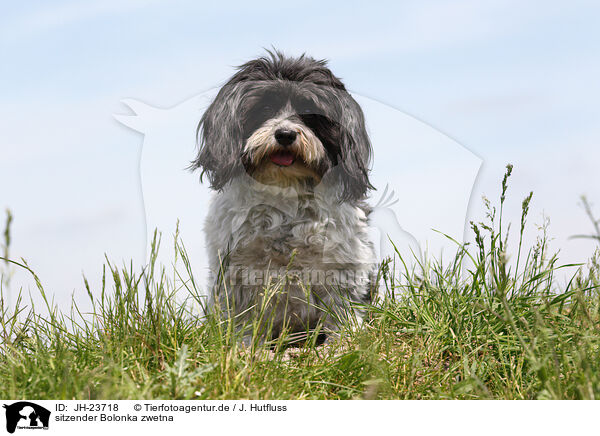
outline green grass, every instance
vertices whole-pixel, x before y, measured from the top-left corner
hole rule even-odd
[[[498,213],[486,199],[487,222],[471,224],[477,242],[471,246],[457,244],[457,255],[447,263],[430,258],[413,271],[404,271],[402,280],[396,281],[394,271],[402,261],[385,263],[381,268],[384,284],[381,297],[367,308],[367,319],[360,328],[346,329],[338,340],[323,346],[306,345],[296,348],[261,345],[257,340],[248,350],[243,346],[230,321],[214,313],[205,321],[196,315],[203,299],[191,275],[186,251],[176,235],[177,271],[166,271],[155,263],[155,256],[144,271],[116,267],[107,262],[101,290],[84,285],[93,304],[92,314],[81,314],[74,302],[71,313],[61,313],[48,302],[41,284],[37,282],[47,307],[40,310],[25,306],[20,297],[15,308],[8,308],[1,299],[0,397],[39,399],[240,399],[591,399],[600,397],[600,332],[599,251],[565,285],[556,284],[555,274],[561,267],[556,255],[549,254],[544,228],[535,246],[525,249],[521,243],[510,253],[515,262],[508,263],[507,233],[501,222],[509,170],[504,180]],[[519,236],[523,236],[531,195],[524,202]]]

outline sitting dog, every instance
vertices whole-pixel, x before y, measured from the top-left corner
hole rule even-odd
[[[365,200],[370,189],[369,169],[372,152],[362,110],[339,79],[327,68],[326,62],[306,56],[288,57],[276,51],[244,64],[221,89],[202,117],[198,126],[199,152],[191,167],[201,169],[215,191],[208,213],[205,231],[211,274],[209,307],[217,307],[236,318],[238,326],[248,326],[260,317],[269,328],[267,339],[277,338],[284,331],[303,334],[316,329],[326,335],[336,331],[346,318],[362,320],[361,304],[371,301],[377,268],[374,247],[367,233],[368,207]],[[244,338],[252,337],[252,333],[244,329]]]

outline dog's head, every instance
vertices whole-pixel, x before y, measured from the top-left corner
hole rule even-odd
[[[201,147],[192,167],[202,169],[202,173],[207,175],[213,189],[220,190],[243,170],[262,183],[289,187],[298,182],[317,184],[328,174],[328,182],[335,184],[340,200],[355,200],[363,198],[370,187],[368,172],[372,151],[361,108],[346,90],[342,82],[326,67],[326,63],[303,55],[297,58],[287,57],[278,52],[269,52],[269,56],[256,59],[241,66],[238,71],[221,89],[202,117],[198,129]]]

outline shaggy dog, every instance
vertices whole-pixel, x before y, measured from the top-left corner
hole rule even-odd
[[[376,256],[367,232],[368,207],[364,201],[371,186],[368,175],[372,151],[361,108],[347,91],[344,85],[327,67],[326,62],[303,55],[292,59],[276,51],[244,64],[221,89],[202,117],[198,127],[200,149],[191,167],[201,169],[215,191],[205,225],[205,230],[211,273],[209,307],[217,308],[236,318],[246,341],[258,332],[264,340],[276,338],[284,332],[304,334],[317,328],[322,336],[337,331],[344,319],[363,320],[360,305],[370,301],[375,282]],[[263,323],[257,331],[257,319]]]

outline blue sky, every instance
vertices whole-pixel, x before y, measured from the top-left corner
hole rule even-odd
[[[542,213],[550,217],[554,248],[561,248],[565,261],[584,260],[594,247],[590,242],[567,239],[571,235],[592,230],[577,200],[582,193],[600,205],[600,188],[598,172],[600,131],[598,103],[600,95],[599,4],[592,1],[408,1],[371,4],[364,2],[267,2],[111,1],[14,2],[4,8],[0,23],[0,207],[10,207],[15,214],[13,255],[27,258],[63,302],[71,292],[80,292],[81,271],[92,277],[98,276],[105,251],[116,259],[143,256],[144,214],[138,168],[143,138],[118,123],[112,114],[128,112],[119,101],[131,97],[158,107],[171,107],[224,82],[238,65],[274,46],[290,54],[308,53],[317,58],[329,58],[331,69],[357,94],[402,111],[454,139],[481,158],[484,164],[476,182],[470,210],[474,219],[481,217],[480,194],[496,197],[506,162],[516,165],[506,213],[517,224],[521,199],[532,189],[534,193],[530,222],[542,223]],[[12,283],[27,283],[25,276],[15,271]]]

